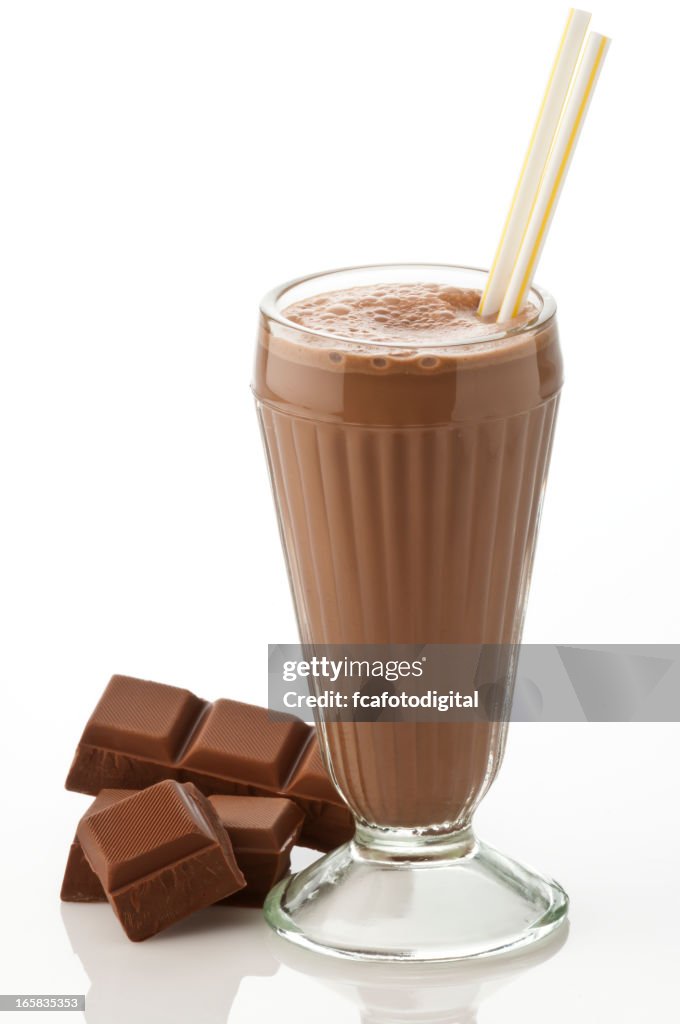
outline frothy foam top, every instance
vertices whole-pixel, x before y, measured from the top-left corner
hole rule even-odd
[[[495,323],[478,315],[480,291],[429,283],[395,284],[360,286],[314,296],[291,305],[284,310],[285,318],[306,329],[360,344],[430,347],[454,347],[487,338],[498,330]],[[532,320],[538,310],[528,303],[511,325],[514,329]]]

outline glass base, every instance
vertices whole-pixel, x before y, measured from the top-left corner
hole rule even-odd
[[[373,836],[376,830],[359,828],[356,838],[299,873],[282,880],[269,894],[264,908],[267,921],[278,934],[303,947],[331,955],[359,960],[404,961],[451,961],[491,955],[523,947],[550,934],[567,918],[568,896],[557,883],[526,868],[476,839],[471,828],[446,837],[423,837],[417,845],[403,845]]]

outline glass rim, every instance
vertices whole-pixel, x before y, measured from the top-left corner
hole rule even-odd
[[[267,292],[260,303],[260,311],[267,319],[295,332],[349,345],[365,345],[365,339],[324,331],[306,326],[286,318],[282,311],[283,301],[287,294],[308,283],[318,282],[338,276],[358,274],[383,270],[392,272],[413,270],[414,274],[438,270],[480,276],[481,285],[488,274],[488,269],[468,265],[424,262],[404,263],[397,262],[346,266],[305,275],[289,280]],[[498,330],[497,322],[489,322],[489,333],[464,340],[464,347],[477,346],[512,338],[537,331],[556,316],[556,303],[552,295],[542,287],[533,284],[529,291],[529,299],[537,312],[529,319]],[[397,341],[388,339],[371,339],[371,345],[391,347],[414,347],[414,340]],[[441,342],[438,347],[445,347],[452,342]],[[323,288],[314,294],[323,294]],[[336,290],[329,286],[328,291]],[[428,346],[433,347],[431,341]]]

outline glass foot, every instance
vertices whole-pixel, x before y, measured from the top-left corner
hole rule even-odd
[[[363,841],[367,830],[358,829],[356,839],[317,861],[302,872],[281,881],[268,896],[265,906],[266,920],[278,934],[303,947],[331,955],[360,960],[450,961],[490,955],[525,946],[550,934],[567,918],[568,896],[558,884],[516,862],[476,839],[471,829],[444,838],[422,839],[418,846],[395,844],[386,839]]]

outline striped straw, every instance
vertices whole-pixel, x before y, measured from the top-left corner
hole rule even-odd
[[[535,123],[500,240],[479,306],[479,315],[490,316],[498,313],[509,284],[515,260],[559,121],[591,15],[585,11],[570,9]]]
[[[607,37],[590,32],[573,82],[533,204],[512,271],[509,284],[499,312],[498,321],[510,320],[519,313],[525,301],[546,237],[605,57],[610,41]]]

